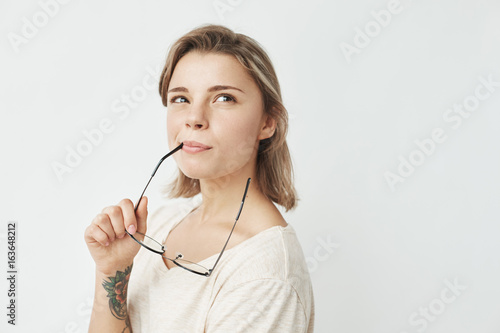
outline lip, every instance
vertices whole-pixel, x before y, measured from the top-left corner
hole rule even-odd
[[[196,141],[183,141],[183,145],[182,150],[186,152],[191,154],[203,152],[211,149],[212,147],[206,145]]]

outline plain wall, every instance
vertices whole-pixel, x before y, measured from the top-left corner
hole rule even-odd
[[[500,2],[491,0],[311,1],[246,1],[242,0],[144,1],[10,1],[0,1],[0,135],[1,155],[0,266],[6,276],[7,222],[17,221],[18,306],[16,327],[7,324],[7,279],[0,278],[0,332],[87,332],[94,287],[94,266],[83,239],[84,229],[103,208],[126,198],[136,201],[158,159],[167,151],[164,109],[157,91],[157,80],[169,45],[184,33],[203,23],[223,24],[258,40],[271,55],[281,83],[285,105],[290,113],[289,143],[295,164],[296,184],[301,200],[297,209],[284,215],[298,233],[310,269],[315,294],[316,332],[366,333],[468,332],[500,332],[500,222],[500,153]],[[85,133],[100,127],[108,132],[89,146]],[[148,189],[152,205],[160,202],[158,181]],[[88,154],[79,160],[68,158],[69,151],[80,149]],[[176,165],[169,163],[161,170],[165,178],[172,174]]]

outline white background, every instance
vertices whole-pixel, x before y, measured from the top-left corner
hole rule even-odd
[[[184,33],[203,23],[220,23],[257,39],[268,51],[277,69],[290,119],[289,142],[295,164],[297,188],[301,199],[299,207],[285,216],[298,233],[311,273],[315,295],[317,332],[365,333],[462,332],[500,333],[500,207],[500,128],[500,2],[491,0],[402,0],[383,28],[372,15],[388,8],[390,1],[256,1],[234,0],[206,1],[72,1],[44,11],[42,4],[52,1],[0,1],[1,219],[0,332],[86,332],[94,288],[94,266],[83,239],[84,229],[101,209],[125,198],[136,200],[158,159],[167,151],[164,109],[156,89],[141,89],[144,78],[154,83],[150,73],[162,66],[168,46]],[[6,231],[8,221],[18,221],[18,292],[17,327],[7,326]],[[57,178],[53,163],[66,164],[68,149],[75,149],[87,139],[83,133],[97,128],[102,120],[108,118],[113,127],[72,170]],[[446,139],[422,153],[415,142],[430,139],[436,127]],[[463,117],[448,110],[465,102],[475,107]],[[391,187],[386,179],[387,171],[397,175],[399,169],[408,173]],[[126,115],[123,97],[135,93],[136,99]],[[412,171],[401,166],[401,158],[419,163]],[[347,44],[359,48],[349,56],[340,49]],[[489,90],[481,86],[481,78],[498,83]],[[175,168],[172,162],[161,171],[167,178]],[[148,189],[152,205],[159,185]],[[359,37],[367,28],[372,37]],[[28,30],[29,21],[39,26]],[[474,97],[477,88],[483,101]],[[446,115],[462,120],[444,120]],[[215,9],[225,5],[225,11]]]

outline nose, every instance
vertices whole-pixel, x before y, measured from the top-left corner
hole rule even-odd
[[[188,115],[186,117],[185,125],[190,128],[193,129],[204,129],[208,128],[208,124],[207,111],[203,105],[195,105],[193,104],[189,111]]]

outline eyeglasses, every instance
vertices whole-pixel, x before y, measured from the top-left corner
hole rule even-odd
[[[155,253],[162,255],[162,257],[172,262],[178,266],[198,275],[209,277],[214,270],[226,248],[243,208],[251,178],[248,178],[244,192],[243,198],[234,223],[230,233],[219,255],[212,268],[210,269],[198,264],[185,259],[181,253],[177,254],[175,259],[169,258],[164,255],[165,251],[164,245],[149,236],[139,232],[135,232],[135,236],[140,235],[144,237],[141,241],[135,237],[126,230],[125,230],[128,235],[143,247]],[[142,193],[134,209],[134,213],[136,211],[143,196],[148,186],[159,167],[164,160],[182,148],[183,144],[182,143],[160,159]]]

